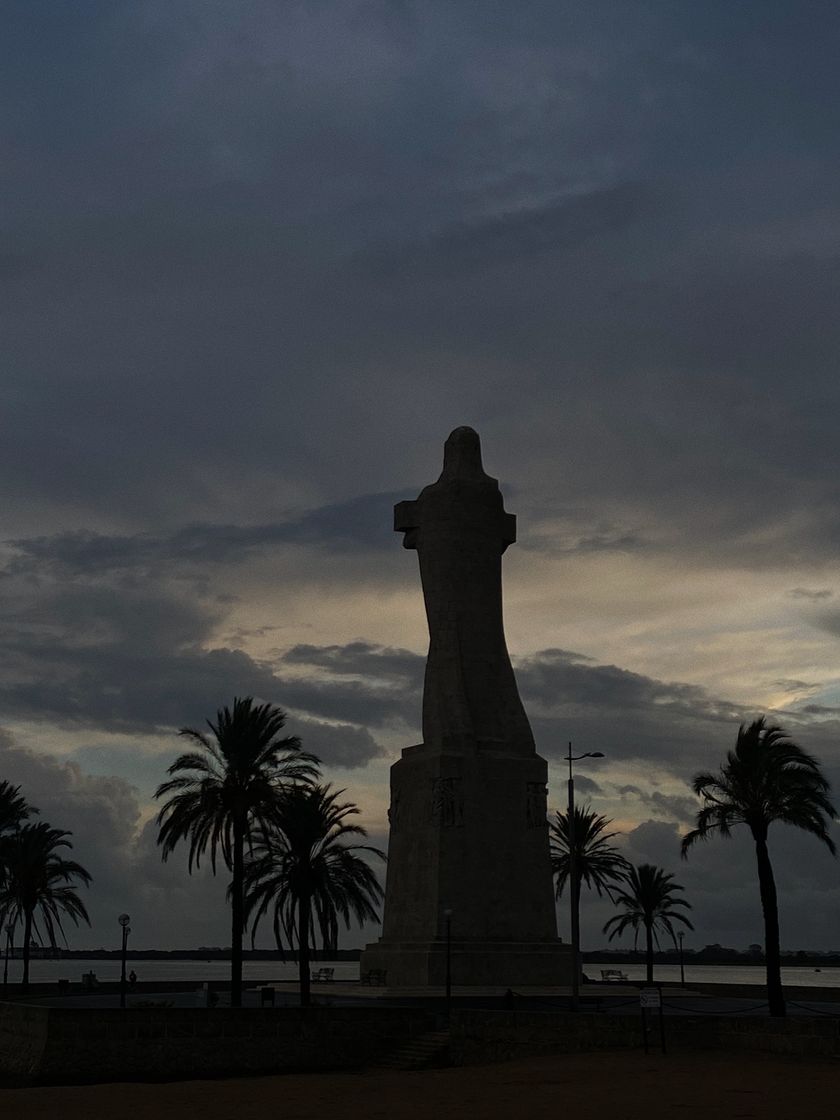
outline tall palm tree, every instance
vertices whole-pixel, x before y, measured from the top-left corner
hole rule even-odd
[[[613,821],[596,813],[588,806],[574,808],[574,848],[576,875],[577,904],[579,903],[582,884],[596,890],[598,895],[612,897],[611,888],[625,877],[630,865],[623,855],[607,842],[620,833],[606,831]],[[558,810],[549,825],[551,859],[553,872],[556,876],[556,898],[560,899],[571,873],[569,821],[568,812]]]
[[[355,804],[339,801],[345,790],[332,791],[329,784],[322,786],[292,786],[283,796],[278,807],[274,829],[256,846],[246,865],[247,909],[252,925],[252,942],[261,919],[270,913],[276,942],[281,951],[283,940],[298,953],[301,1007],[310,1003],[310,954],[318,931],[325,951],[336,950],[340,919],[348,930],[352,919],[359,923],[378,920],[377,906],[384,893],[372,868],[358,852],[386,859],[383,852],[369,845],[352,842],[367,835],[363,826],[347,823],[347,818],[360,812]]]
[[[0,889],[0,922],[23,925],[23,990],[28,988],[31,939],[34,933],[41,942],[45,939],[55,948],[58,934],[64,937],[62,915],[69,916],[76,926],[82,920],[90,924],[86,908],[76,892],[76,880],[88,887],[92,880],[87,870],[75,861],[65,859],[57,850],[63,848],[71,849],[70,832],[53,828],[45,822],[25,824],[5,839],[6,875]]]
[[[728,838],[734,825],[745,824],[750,830],[754,843],[765,932],[765,953],[768,1001],[771,1015],[784,1016],[786,1011],[781,981],[780,943],[777,894],[767,841],[770,824],[777,821],[813,833],[835,856],[837,848],[827,830],[838,814],[829,799],[830,786],[820,769],[818,761],[792,742],[779,726],[768,726],[762,716],[747,726],[740,726],[734,751],[727,752],[726,761],[717,773],[703,772],[696,774],[692,783],[695,793],[704,800],[697,817],[697,826],[682,839],[682,854],[685,859],[692,844],[714,833]]]
[[[14,786],[6,780],[1,780],[0,785],[0,835],[16,828],[27,818],[38,810],[28,804],[26,800],[20,793],[20,786]]]
[[[648,983],[653,982],[653,956],[654,944],[659,948],[659,932],[668,932],[676,947],[675,921],[693,929],[692,922],[676,907],[691,908],[689,902],[674,895],[685,889],[673,881],[673,875],[653,865],[642,864],[637,867],[631,865],[626,876],[627,889],[615,892],[614,902],[624,910],[609,919],[603,928],[603,932],[609,932],[610,941],[630,927],[634,932],[634,948],[638,943],[639,932],[643,928],[645,935],[646,961],[646,978]]]
[[[268,704],[255,705],[252,697],[234,698],[233,707],[218,710],[215,723],[207,719],[210,734],[188,727],[179,731],[196,749],[177,758],[166,772],[172,777],[157,788],[156,799],[170,795],[158,814],[158,840],[164,862],[182,839],[189,841],[188,869],[191,874],[209,847],[211,867],[215,875],[218,852],[233,878],[228,892],[231,903],[231,1005],[241,1006],[242,968],[242,940],[244,925],[243,879],[245,850],[268,825],[280,794],[289,782],[311,781],[318,775],[318,759],[302,750],[297,736],[279,737],[287,716],[279,707]]]
[[[36,807],[30,806],[20,792],[20,786],[15,786],[3,779],[0,783],[0,884],[5,882],[8,859],[7,849],[9,840],[9,833],[18,828],[30,815],[39,813]],[[15,922],[10,919],[6,925],[7,940],[6,951],[6,965],[4,969],[4,979],[8,970],[8,955],[13,943]]]

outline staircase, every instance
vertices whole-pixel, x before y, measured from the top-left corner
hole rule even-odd
[[[384,1055],[374,1064],[374,1068],[385,1070],[418,1070],[434,1066],[442,1066],[447,1064],[449,1041],[449,1030],[442,1030],[417,1035],[405,1041],[394,1050]]]

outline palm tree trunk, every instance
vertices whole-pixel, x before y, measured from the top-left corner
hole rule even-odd
[[[29,982],[30,945],[32,930],[32,915],[31,911],[26,911],[24,923],[23,948],[23,964],[22,991],[28,991]]]
[[[310,951],[309,936],[311,920],[311,903],[308,895],[301,895],[298,902],[298,943],[300,1007],[309,1007],[311,999],[310,978]]]
[[[645,923],[646,941],[646,982],[650,984],[653,982],[653,928],[651,923]]]
[[[786,1009],[781,980],[780,942],[777,897],[773,872],[766,841],[766,832],[763,834],[754,832],[759,884],[765,931],[765,951],[767,995],[771,1015],[782,1017],[786,1016]]]
[[[244,906],[244,822],[235,821],[233,832],[233,858],[231,896],[232,923],[231,928],[231,990],[230,999],[232,1007],[240,1007],[242,1000],[242,949]]]
[[[578,859],[574,886],[575,897],[572,921],[573,926],[572,933],[573,946],[576,950],[576,958],[574,964],[578,986],[582,977],[580,933],[580,904],[582,881],[580,874],[580,863]]]

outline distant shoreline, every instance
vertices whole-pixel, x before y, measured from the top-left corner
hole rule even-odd
[[[225,961],[230,959],[230,949],[217,947],[200,948],[183,950],[129,949],[126,954],[127,960],[146,961],[160,960],[183,961]],[[762,967],[765,963],[761,955],[753,953],[714,952],[709,949],[696,952],[685,951],[683,962],[685,967],[706,966],[741,968],[748,966]],[[840,953],[821,953],[798,951],[782,953],[781,965],[786,968],[840,968]],[[54,952],[37,950],[32,952],[32,960],[106,960],[121,959],[120,949],[64,949]],[[627,952],[601,951],[594,950],[581,953],[583,965],[643,965],[646,959],[644,953],[631,951]],[[297,953],[291,950],[283,953],[276,950],[249,950],[243,953],[243,961],[263,961],[288,962],[297,960]],[[338,949],[331,952],[317,950],[311,953],[311,960],[342,961],[360,961],[362,949]],[[680,965],[680,955],[673,951],[654,953],[654,964],[659,965]],[[21,960],[20,947],[16,947],[9,959]]]

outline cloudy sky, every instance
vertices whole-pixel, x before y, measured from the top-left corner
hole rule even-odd
[[[486,470],[499,478],[520,539],[505,555],[506,635],[541,753],[549,759],[551,807],[562,804],[565,743],[607,756],[580,769],[579,793],[614,820],[630,856],[675,870],[694,906],[693,946],[764,940],[748,843],[710,844],[681,865],[676,844],[695,807],[686,780],[719,762],[742,721],[767,712],[840,779],[840,444],[837,440],[840,254],[840,20],[834,2],[644,2],[405,0],[87,0],[82,4],[6,0],[2,53],[0,483],[2,487],[0,767],[55,824],[74,830],[75,854],[94,874],[93,929],[72,935],[75,947],[117,943],[116,914],[129,910],[136,947],[226,943],[223,881],[187,877],[184,859],[159,863],[151,795],[179,746],[174,733],[245,693],[275,702],[385,843],[388,765],[418,737],[426,632],[415,557],[392,531],[392,505],[438,477],[447,432],[464,423],[481,432]],[[818,844],[778,828],[770,837],[777,863],[785,947],[840,948],[840,868]],[[587,906],[583,941],[598,946],[607,909]]]

